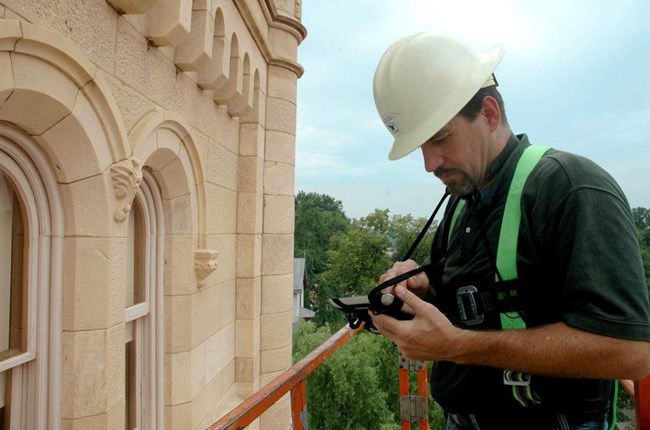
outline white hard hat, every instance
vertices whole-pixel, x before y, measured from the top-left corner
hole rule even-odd
[[[477,92],[481,87],[495,85],[491,75],[503,56],[505,49],[501,44],[479,55],[458,41],[443,35],[428,33],[418,33],[399,40],[389,47],[380,60],[374,76],[373,89],[376,107],[380,116],[386,127],[395,139],[388,158],[394,160],[404,157],[427,141],[455,116]]]

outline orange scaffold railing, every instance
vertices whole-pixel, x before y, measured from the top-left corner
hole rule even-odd
[[[341,329],[321,345],[289,369],[278,376],[268,384],[209,427],[208,430],[241,430],[249,425],[287,393],[291,391],[291,402],[293,430],[307,430],[307,401],[306,378],[314,371],[329,357],[362,328],[352,329],[347,326]],[[421,362],[411,362],[400,356],[400,401],[404,403],[402,407],[402,430],[410,429],[411,421],[418,422],[420,430],[429,430],[426,415],[421,411],[427,409],[426,376],[426,365]],[[637,430],[650,430],[650,376],[640,381],[619,380],[622,388],[634,399]],[[417,396],[409,396],[408,371],[416,371],[418,384]]]

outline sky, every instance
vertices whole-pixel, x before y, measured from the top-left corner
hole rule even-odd
[[[490,2],[474,0],[304,0],[302,4],[302,21],[309,33],[298,49],[298,61],[306,70],[298,82],[296,154],[296,190],[330,195],[341,202],[347,217],[362,218],[376,209],[389,209],[391,213],[427,218],[445,189],[436,177],[424,170],[420,150],[394,162],[387,159],[393,140],[376,113],[372,92],[372,79],[379,60],[388,46],[401,37],[420,31],[442,32],[453,36],[480,51],[498,44],[505,44],[507,54],[495,71],[513,133],[527,133],[531,142],[586,156],[607,170],[620,184],[632,207],[650,207],[650,25],[650,3],[646,0],[537,0],[494,0]]]

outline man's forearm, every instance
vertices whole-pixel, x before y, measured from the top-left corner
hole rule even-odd
[[[570,327],[563,323],[557,323],[547,326],[523,330],[483,331],[463,330],[459,337],[457,347],[452,352],[451,361],[467,364],[474,364],[519,371],[534,374],[561,377],[616,379],[640,379],[650,373],[650,343],[623,340],[597,335]]]

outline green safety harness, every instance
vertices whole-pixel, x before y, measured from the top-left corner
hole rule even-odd
[[[518,161],[509,189],[503,215],[497,248],[495,282],[504,282],[518,279],[517,254],[519,231],[521,220],[521,198],[524,186],[528,177],[543,155],[552,148],[539,145],[531,145],[525,149]],[[504,384],[512,386],[512,392],[514,399],[524,407],[538,405],[540,401],[531,390],[531,375],[510,370],[504,370],[503,379]],[[525,329],[526,325],[519,312],[514,311],[500,313],[501,329]],[[618,383],[613,382],[611,404],[609,419],[609,430],[615,430],[617,419]],[[449,227],[448,243],[450,243],[455,224],[466,202],[460,198],[453,212]]]
[[[515,285],[518,278],[517,259],[518,238],[521,221],[521,199],[524,186],[528,177],[539,161],[551,148],[540,144],[526,147],[517,163],[509,189],[502,219],[495,261],[495,285],[511,285],[513,287],[497,288],[496,302],[522,302]],[[348,320],[351,327],[358,327],[363,322],[367,331],[376,332],[368,315],[368,309],[375,313],[384,313],[399,319],[411,319],[414,315],[402,313],[403,301],[392,297],[389,306],[382,299],[385,295],[383,290],[408,278],[433,267],[436,263],[429,263],[385,281],[373,289],[368,295],[367,300],[358,304],[345,304],[339,299],[332,299],[332,303],[348,314]],[[535,396],[531,388],[531,375],[511,370],[503,370],[503,383],[512,387],[512,393],[515,400],[524,407],[539,405],[541,400]],[[483,323],[483,314],[479,315],[478,305],[473,296],[479,291],[473,285],[459,288],[457,295],[457,302],[462,313],[461,320],[468,325]],[[526,325],[517,306],[506,305],[498,309],[501,329],[525,329]],[[406,254],[403,260],[409,259],[430,226],[436,214],[449,194],[447,191],[422,230]],[[452,214],[448,229],[447,244],[451,243],[452,234],[458,218],[465,205],[465,200],[458,199]],[[619,386],[615,383],[612,392],[612,403],[610,417],[610,430],[614,430],[616,425],[616,404]],[[464,298],[468,298],[470,311],[465,312]]]
[[[518,235],[521,219],[521,196],[526,181],[531,172],[541,158],[550,148],[546,146],[532,145],[525,149],[518,161],[508,192],[500,230],[496,259],[495,283],[518,279],[517,260]],[[523,406],[532,406],[540,403],[531,390],[530,383],[531,375],[509,370],[504,370],[503,380],[504,384],[512,386],[513,397]],[[515,311],[500,312],[501,329],[525,329],[526,325],[519,312]],[[466,204],[464,200],[459,200],[453,213],[449,229],[449,238],[450,238],[459,215]],[[514,290],[511,294],[517,294]]]

